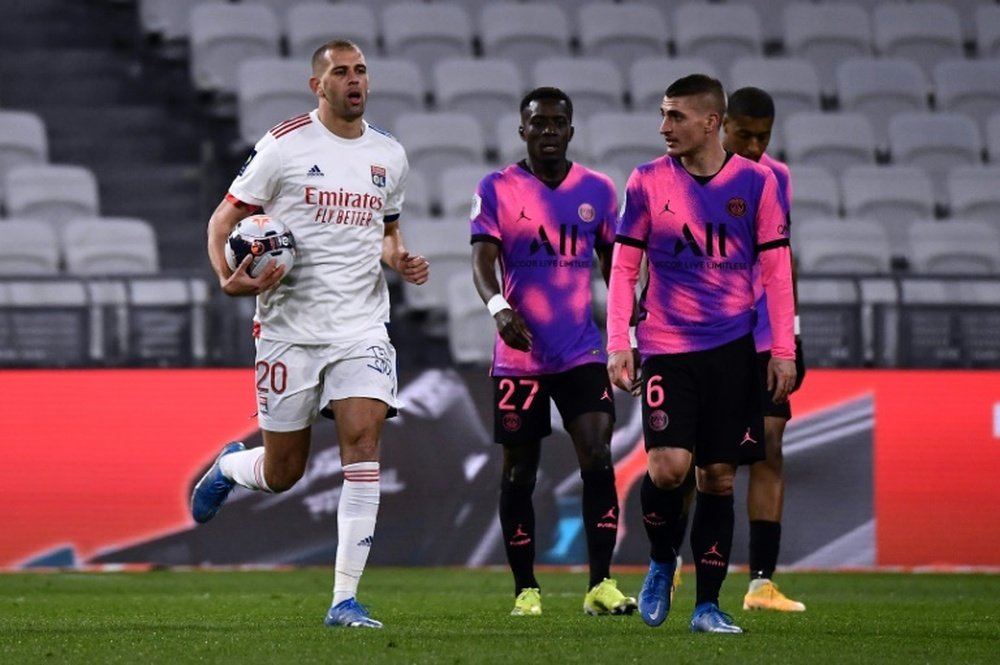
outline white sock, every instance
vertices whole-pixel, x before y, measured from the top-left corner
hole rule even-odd
[[[343,466],[345,479],[340,497],[337,516],[338,542],[336,553],[333,604],[356,596],[359,582],[367,561],[373,538],[380,497],[379,462],[360,462]]]
[[[750,581],[748,589],[749,592],[753,592],[765,585],[771,582],[771,580],[766,578],[758,578]]]
[[[220,469],[225,476],[240,485],[249,489],[272,492],[266,483],[264,476],[264,446],[231,453],[222,457],[219,462]]]

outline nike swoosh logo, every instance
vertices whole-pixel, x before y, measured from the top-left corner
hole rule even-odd
[[[657,604],[655,611],[654,611],[649,614],[649,618],[654,621],[659,618],[662,608],[662,602]]]

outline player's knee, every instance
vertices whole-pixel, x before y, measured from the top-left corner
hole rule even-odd
[[[735,474],[730,471],[730,468],[724,465],[717,465],[723,468],[713,468],[714,465],[703,469],[699,469],[697,481],[699,491],[703,493],[724,496],[732,495],[734,486]]]
[[[687,470],[673,466],[665,465],[651,465],[649,469],[650,478],[655,486],[659,489],[664,490],[672,490],[680,487],[683,483],[687,475]]]
[[[301,479],[304,474],[304,467],[296,466],[285,466],[285,467],[274,469],[269,468],[265,470],[265,478],[268,488],[275,493],[281,493],[290,489]]]

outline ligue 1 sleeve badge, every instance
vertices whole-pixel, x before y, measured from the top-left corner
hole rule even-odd
[[[383,188],[386,186],[386,170],[384,167],[376,165],[371,165],[371,178],[374,185]]]

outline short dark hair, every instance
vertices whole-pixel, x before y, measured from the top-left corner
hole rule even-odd
[[[683,97],[705,95],[710,96],[720,116],[726,113],[726,96],[720,80],[704,74],[692,74],[676,80],[665,91],[665,97]]]
[[[733,92],[728,99],[728,115],[762,119],[773,119],[775,115],[775,109],[773,100],[770,94],[758,87],[743,87]]]
[[[333,39],[318,47],[314,52],[311,59],[311,64],[314,72],[322,71],[323,67],[323,60],[327,51],[332,50],[336,51],[341,50],[355,50],[364,55],[359,46],[351,40],[343,39]]]
[[[520,103],[519,110],[522,114],[533,101],[544,99],[555,100],[563,102],[566,106],[569,118],[572,120],[573,114],[573,105],[571,100],[567,93],[557,87],[547,86],[537,87],[525,94]]]

